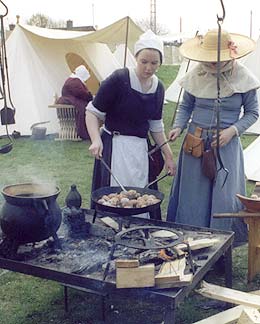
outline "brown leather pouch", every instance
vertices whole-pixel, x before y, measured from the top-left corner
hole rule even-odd
[[[184,141],[183,148],[184,152],[198,158],[202,156],[204,149],[204,140],[200,137],[202,132],[202,129],[198,127],[196,127],[194,135],[190,133],[187,133]]]
[[[203,152],[202,163],[202,170],[203,174],[207,177],[212,181],[214,181],[216,177],[217,171],[216,159],[215,154],[213,149],[209,149]]]

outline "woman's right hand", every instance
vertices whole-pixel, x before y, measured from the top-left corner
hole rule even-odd
[[[92,142],[92,143],[89,148],[90,153],[96,158],[99,159],[101,156],[102,158],[103,148],[103,143],[101,139],[102,138],[98,139]]]
[[[175,141],[177,138],[178,137],[180,136],[181,132],[181,128],[177,127],[179,128],[175,128],[170,131],[168,135],[168,137],[171,141]]]

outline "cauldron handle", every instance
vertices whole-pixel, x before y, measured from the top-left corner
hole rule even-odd
[[[33,200],[33,204],[37,211],[39,207],[39,204],[43,209],[45,211],[44,216],[44,226],[49,229],[52,223],[52,217],[51,210],[49,209],[47,201],[44,199],[39,200],[41,201],[35,200]]]

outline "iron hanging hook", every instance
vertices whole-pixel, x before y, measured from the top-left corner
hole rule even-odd
[[[223,0],[220,0],[223,12],[222,18],[218,15],[217,14],[218,31],[217,62],[217,97],[215,107],[216,107],[217,123],[217,135],[216,133],[217,139],[216,137],[217,143],[216,151],[217,159],[218,161],[220,166],[218,170],[217,169],[217,173],[221,170],[223,170],[226,174],[223,182],[222,187],[225,185],[229,172],[229,170],[225,167],[221,158],[220,151],[220,145],[219,141],[220,131],[220,108],[221,104],[220,91],[220,79],[221,65],[220,67],[221,61],[220,53],[221,41],[221,24],[223,23],[225,16],[225,8],[223,2]]]
[[[4,2],[0,0],[0,3],[4,6],[6,11],[5,14],[1,15],[0,16],[0,17],[4,17],[7,16],[8,12],[8,8],[4,3]]]
[[[222,17],[221,17],[217,14],[218,23],[222,22],[222,24],[225,18],[225,9],[224,5],[223,0],[220,0],[223,14],[222,13]]]

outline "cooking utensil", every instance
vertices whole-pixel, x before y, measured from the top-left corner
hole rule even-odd
[[[152,185],[158,182],[164,178],[170,175],[170,172],[167,172],[167,173],[158,178],[157,178],[153,181],[147,184],[144,188],[144,189],[147,188],[148,188]]]
[[[100,160],[105,167],[109,172],[120,187],[122,190],[126,192],[127,191],[124,186],[120,183],[119,179],[114,175],[111,169],[108,165],[101,156],[100,159]]]
[[[152,159],[152,154],[161,149],[162,147],[163,146],[171,141],[169,138],[168,140],[167,140],[160,145],[156,145],[153,149],[148,152],[149,157]]]

